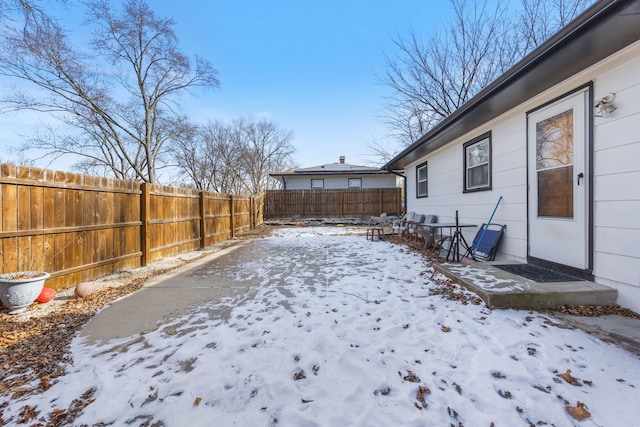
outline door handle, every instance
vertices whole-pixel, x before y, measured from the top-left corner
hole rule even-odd
[[[584,178],[584,174],[582,172],[577,175],[577,185],[580,185],[580,180]]]

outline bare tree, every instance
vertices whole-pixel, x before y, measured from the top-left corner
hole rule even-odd
[[[452,113],[517,62],[521,58],[571,20],[594,0],[521,0],[521,10],[514,13],[499,1],[493,9],[486,0],[450,0],[453,12],[453,19],[441,29],[433,33],[424,42],[413,32],[405,39],[397,37],[394,41],[398,56],[386,59],[386,72],[378,78],[389,90],[389,95],[385,98],[383,118],[389,130],[389,138],[397,143],[397,148],[388,144],[372,143],[369,150],[381,158],[390,158],[397,149],[409,145],[446,117]]]
[[[56,22],[45,17],[26,21],[26,25],[4,28],[0,49],[0,74],[31,82],[49,96],[35,97],[18,91],[1,99],[5,106],[17,110],[26,109],[59,114],[61,121],[76,132],[60,136],[55,133],[40,135],[24,145],[22,150],[43,149],[50,157],[71,154],[85,158],[78,166],[84,170],[108,170],[114,177],[155,182],[168,144],[189,137],[190,127],[187,120],[177,112],[180,95],[195,87],[218,87],[217,73],[207,61],[197,57],[193,63],[178,47],[172,20],[158,17],[143,0],[128,0],[120,11],[113,11],[110,1],[102,0],[89,1],[87,20],[97,26],[91,45],[97,58],[93,60],[72,45],[65,31]]]
[[[269,177],[270,172],[281,170],[291,166],[294,148],[291,143],[293,136],[292,132],[284,129],[272,121],[266,120],[256,121],[252,119],[239,118],[227,124],[220,121],[212,121],[199,128],[197,134],[176,144],[173,151],[173,158],[183,176],[189,180],[197,189],[225,193],[241,193],[254,194],[273,187],[276,182]]]
[[[291,157],[295,150],[291,143],[293,139],[293,132],[282,128],[272,121],[264,120],[259,121],[247,120],[241,120],[235,125],[242,130],[242,149],[240,153],[239,164],[243,174],[242,181],[246,191],[252,194],[272,188],[275,182],[268,173],[284,169],[287,164],[291,163]]]

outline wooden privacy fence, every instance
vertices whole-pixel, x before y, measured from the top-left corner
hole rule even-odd
[[[362,217],[374,215],[379,215],[384,212],[391,213],[401,213],[401,188],[377,188],[375,189],[340,189],[310,190],[270,190],[265,192],[264,209],[264,215],[266,219],[271,219],[297,217],[305,218],[320,217]]]
[[[195,190],[89,176],[9,165],[0,165],[0,273],[41,269],[53,274],[45,286],[60,289],[88,280],[94,280],[120,270],[142,266],[167,256],[206,247],[217,242],[232,238],[238,233],[252,229],[262,222],[264,195],[246,196],[202,192]]]

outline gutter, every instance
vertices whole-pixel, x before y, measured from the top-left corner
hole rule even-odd
[[[407,177],[403,174],[393,171],[394,170],[384,169],[388,172],[402,178],[403,180],[403,199],[404,197],[403,204],[404,210],[406,213],[407,207]]]

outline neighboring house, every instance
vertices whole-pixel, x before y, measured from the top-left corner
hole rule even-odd
[[[407,188],[407,210],[437,215],[442,222],[452,221],[458,209],[461,221],[479,225],[488,220],[499,197],[504,197],[492,221],[508,225],[497,259],[509,259],[543,265],[582,276],[617,289],[619,304],[640,312],[640,1],[609,1],[598,2],[384,166],[389,171],[404,171]],[[467,241],[474,237],[472,232],[466,232]]]
[[[392,188],[396,188],[396,175],[380,168],[369,167],[352,165],[345,163],[345,156],[340,156],[339,163],[334,163],[305,168],[295,169],[271,174],[269,175],[280,181],[284,190],[319,189],[351,189]]]

